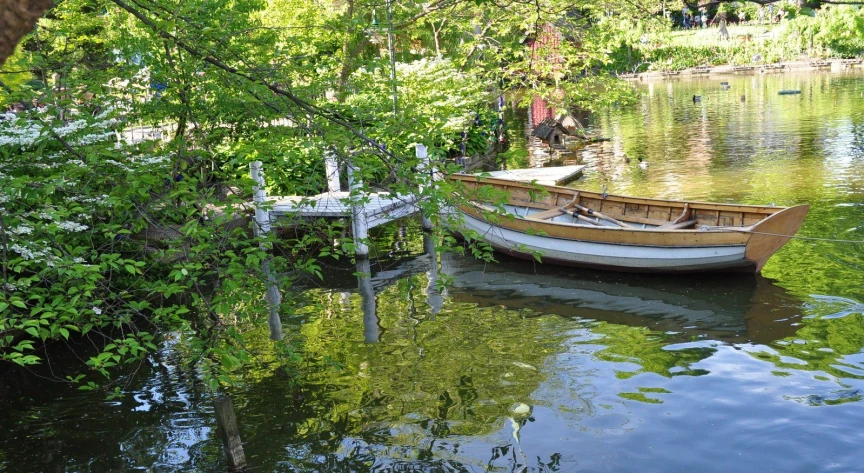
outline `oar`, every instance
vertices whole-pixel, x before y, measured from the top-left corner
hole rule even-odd
[[[690,211],[689,203],[685,203],[685,205],[682,214],[677,218],[670,223],[674,224],[677,224],[686,220],[689,215]]]
[[[599,226],[604,226],[600,222],[590,218],[583,216],[576,212],[568,209],[564,207],[559,207],[558,209],[566,214],[570,215],[579,220],[583,221]]]
[[[600,219],[605,220],[609,222],[617,225],[623,228],[635,228],[630,225],[607,216],[601,213],[574,203],[573,202],[572,206],[588,215],[594,216]]]

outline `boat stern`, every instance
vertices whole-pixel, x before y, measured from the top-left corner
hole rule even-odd
[[[756,273],[760,272],[767,260],[792,238],[801,226],[809,210],[809,205],[800,205],[782,210],[761,221],[748,231],[751,235],[746,245],[745,258],[756,265]]]

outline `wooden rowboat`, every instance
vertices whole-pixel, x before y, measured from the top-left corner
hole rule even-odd
[[[769,258],[796,233],[806,216],[810,206],[783,207],[675,201],[607,195],[567,188],[464,175],[451,175],[450,179],[462,183],[466,203],[457,207],[463,217],[460,233],[483,240],[498,251],[522,258],[533,259],[537,256],[545,263],[633,272],[706,272],[713,271],[758,273]],[[497,212],[481,194],[488,195],[489,187],[507,193],[506,203]]]

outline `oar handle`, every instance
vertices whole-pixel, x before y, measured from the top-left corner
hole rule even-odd
[[[587,208],[578,204],[573,204],[574,207],[590,216],[594,216],[601,219],[608,221],[617,225],[624,228],[633,228],[633,227],[623,222],[621,222],[613,218],[607,216],[599,212],[589,208]]]
[[[560,211],[573,217],[579,220],[583,221],[599,226],[603,226],[599,221],[583,216],[578,213],[568,209],[564,207],[559,207]]]

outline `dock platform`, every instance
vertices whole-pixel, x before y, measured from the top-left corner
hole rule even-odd
[[[299,196],[271,197],[267,201],[270,206],[269,213],[272,217],[309,218],[353,218],[354,207],[351,202],[349,192],[342,191],[338,192],[329,192],[307,197]],[[368,228],[373,228],[393,220],[413,214],[419,210],[416,205],[417,197],[413,195],[405,196],[394,195],[389,193],[369,193],[357,199],[361,204]]]
[[[523,182],[528,182],[535,181],[539,184],[544,185],[549,185],[562,186],[567,184],[582,177],[585,165],[571,165],[568,166],[532,168],[509,170],[504,170],[478,174],[500,179],[505,179]]]

